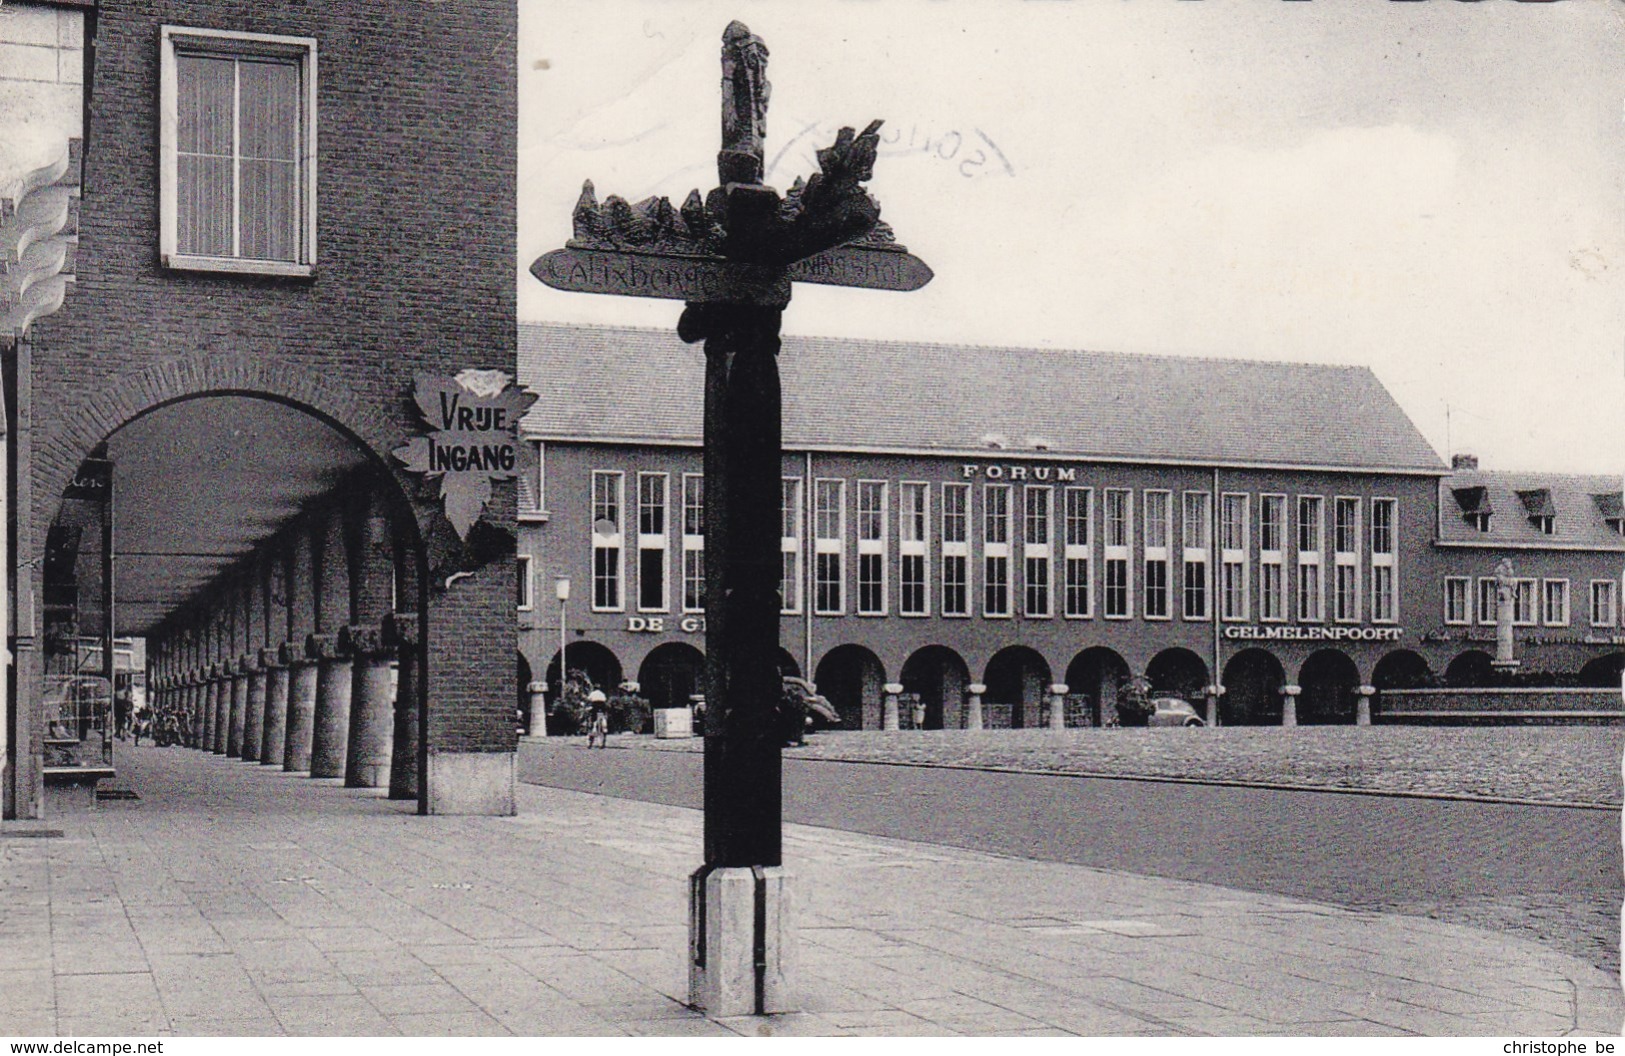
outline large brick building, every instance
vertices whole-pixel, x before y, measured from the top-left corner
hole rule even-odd
[[[74,80],[84,82],[86,125],[69,130],[79,191],[67,294],[0,333],[12,443],[10,509],[15,699],[8,720],[6,815],[38,816],[62,717],[50,688],[84,666],[81,644],[113,633],[146,637],[154,694],[182,712],[203,745],[245,759],[384,785],[428,811],[511,811],[513,732],[510,713],[513,482],[499,478],[473,526],[450,524],[438,479],[413,473],[392,453],[425,431],[414,389],[421,378],[514,369],[515,7],[498,0],[407,6],[377,0],[99,0],[95,2],[6,4],[0,34],[19,10],[73,18]]]
[[[1157,691],[1187,695],[1222,723],[1354,722],[1382,691],[1475,677],[1480,646],[1463,639],[1443,592],[1458,574],[1489,575],[1510,546],[1523,577],[1584,583],[1587,625],[1565,624],[1551,670],[1605,680],[1620,654],[1618,614],[1625,540],[1618,535],[1618,479],[1555,486],[1558,534],[1512,539],[1506,514],[1488,540],[1461,540],[1454,477],[1372,374],[1359,368],[788,337],[780,358],[785,390],[781,666],[814,679],[852,727],[878,728],[893,705],[907,726],[918,701],[926,727],[964,727],[978,706],[987,725],[1043,725],[1057,700],[1072,724],[1109,721],[1116,690],[1131,674],[1146,675]],[[702,690],[701,354],[665,331],[521,325],[521,379],[541,396],[522,426],[539,458],[520,496],[520,678],[556,683],[561,624],[570,661],[601,685],[634,680],[658,707]],[[1545,657],[1553,647],[1542,639],[1518,629],[1532,652]],[[553,586],[562,577],[572,586],[562,605]]]

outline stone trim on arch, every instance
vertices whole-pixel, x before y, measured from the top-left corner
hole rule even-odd
[[[34,479],[37,484],[34,523],[36,546],[44,546],[45,533],[57,512],[58,500],[85,457],[109,435],[141,414],[184,398],[211,395],[249,395],[279,400],[324,418],[370,450],[400,480],[389,453],[407,433],[402,424],[379,407],[359,401],[353,393],[332,383],[329,378],[286,361],[239,353],[199,352],[163,359],[142,370],[113,377],[93,395],[66,409],[53,431],[36,433],[34,440]]]

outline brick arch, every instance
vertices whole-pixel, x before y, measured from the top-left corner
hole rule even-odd
[[[353,393],[321,375],[287,362],[237,353],[199,352],[161,360],[146,368],[111,378],[93,395],[66,409],[53,432],[36,434],[34,453],[37,504],[34,511],[34,548],[43,550],[46,531],[56,516],[61,497],[84,458],[108,436],[137,417],[168,404],[192,397],[237,395],[265,398],[285,403],[325,420],[375,456],[392,474],[407,496],[414,493],[389,454],[406,437],[400,423],[379,407],[357,400]],[[422,533],[428,535],[415,501],[412,512]]]

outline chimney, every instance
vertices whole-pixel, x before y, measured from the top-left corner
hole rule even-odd
[[[1476,471],[1479,467],[1478,456],[1470,454],[1456,454],[1452,456],[1451,465],[1452,470],[1463,471]]]

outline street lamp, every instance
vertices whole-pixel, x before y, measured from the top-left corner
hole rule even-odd
[[[567,604],[570,595],[571,581],[567,576],[559,575],[555,577],[555,595],[559,603],[559,630],[560,640],[559,663],[559,694],[556,702],[562,700],[568,675],[566,660],[567,639],[566,634],[566,622]]]

